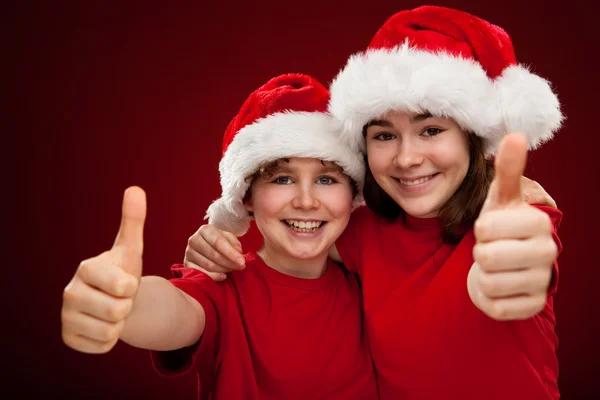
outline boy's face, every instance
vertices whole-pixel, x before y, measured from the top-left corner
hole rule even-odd
[[[253,213],[256,224],[264,237],[266,246],[286,257],[307,260],[326,254],[347,226],[352,208],[353,192],[350,180],[336,164],[312,158],[291,158],[287,160],[280,160],[260,175],[251,186],[250,198],[244,206]]]

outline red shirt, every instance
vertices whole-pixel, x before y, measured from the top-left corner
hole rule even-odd
[[[362,324],[362,303],[359,284],[355,275],[331,262],[322,278],[304,279],[288,276],[268,267],[256,253],[248,253],[244,270],[231,272],[223,283],[215,282],[202,272],[179,265],[171,267],[176,278],[170,281],[197,300],[204,308],[206,315],[206,328],[199,343],[189,348],[171,352],[152,352],[153,363],[159,373],[169,375],[185,373],[194,367],[199,377],[199,399],[206,399],[223,399],[378,399],[378,394],[374,370]]]
[[[559,399],[557,384],[558,364],[556,354],[557,338],[554,331],[555,319],[552,304],[553,286],[544,311],[529,320],[502,322],[491,319],[473,305],[467,291],[467,275],[473,262],[472,251],[475,242],[473,233],[470,229],[458,245],[441,244],[439,219],[419,219],[408,216],[405,224],[400,220],[389,222],[377,216],[364,206],[354,212],[348,227],[336,244],[338,250],[349,270],[358,272],[362,282],[365,319],[382,399],[528,399]],[[546,207],[539,207],[549,214],[557,231],[562,215],[560,211]],[[558,269],[555,269],[554,284],[556,286]],[[555,239],[560,249],[560,241],[555,234]]]

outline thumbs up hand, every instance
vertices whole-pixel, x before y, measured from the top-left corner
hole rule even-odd
[[[61,314],[63,340],[67,346],[85,353],[105,353],[112,349],[118,340],[126,319],[130,312],[138,289],[142,271],[143,233],[146,212],[146,200],[145,193],[140,187],[130,187],[124,192],[121,225],[114,244],[111,249],[95,257],[81,262],[74,276],[64,290]]]
[[[521,186],[521,177],[524,173],[527,157],[527,142],[522,134],[508,134],[502,142],[495,161],[495,175],[482,209],[474,228],[476,243],[473,250],[474,263],[468,275],[467,286],[469,295],[475,306],[492,318],[498,320],[527,319],[537,314],[544,308],[551,279],[553,263],[558,254],[558,248],[552,237],[552,226],[549,216],[542,211],[527,204],[524,200],[525,195]]]

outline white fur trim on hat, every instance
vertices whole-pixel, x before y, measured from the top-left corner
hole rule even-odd
[[[339,142],[340,123],[328,114],[315,112],[280,112],[261,119],[241,129],[227,149],[219,165],[221,178],[222,196],[211,204],[205,217],[219,228],[240,236],[247,232],[251,220],[242,202],[249,187],[247,179],[263,165],[281,158],[298,157],[314,158],[334,162],[342,168],[356,183],[361,194],[365,172],[362,155]],[[358,195],[353,202],[355,207],[362,203],[362,196]]]
[[[480,64],[473,60],[441,52],[434,53],[417,49],[405,43],[392,49],[373,49],[353,55],[331,84],[329,110],[333,116],[344,122],[343,134],[353,147],[365,152],[365,145],[362,130],[366,124],[392,110],[404,110],[410,112],[430,112],[434,115],[452,118],[463,129],[474,133],[484,138],[486,153],[493,154],[502,136],[511,131],[523,129],[531,147],[552,137],[554,130],[558,128],[556,121],[562,120],[557,99],[546,81],[521,67],[507,68],[504,74],[495,81],[490,79]]]
[[[502,115],[505,132],[521,132],[526,136],[530,149],[538,148],[542,144],[552,139],[553,135],[561,126],[564,119],[558,99],[552,90],[548,81],[532,73],[523,65],[507,67],[495,81],[499,105]],[[501,139],[499,136],[492,147],[497,148]]]

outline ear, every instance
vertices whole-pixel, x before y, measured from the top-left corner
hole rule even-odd
[[[250,217],[253,217],[253,211],[252,198],[250,197],[249,199],[245,201],[243,205],[244,207],[248,212]]]

